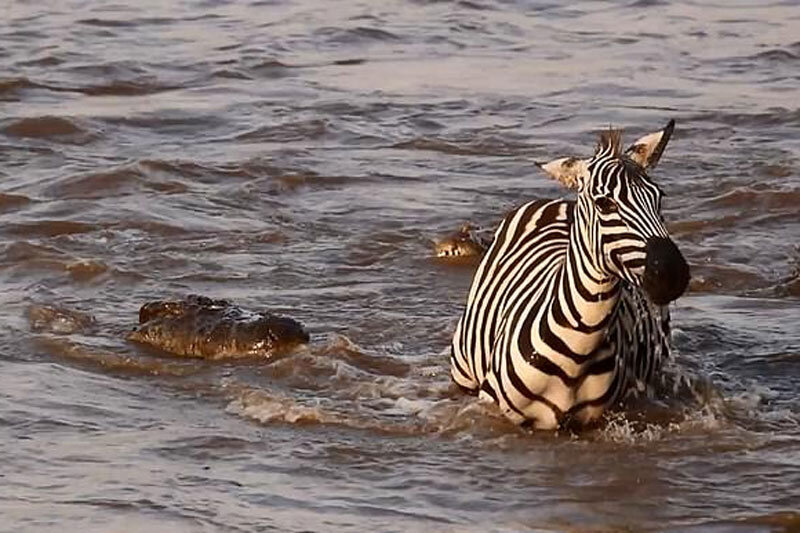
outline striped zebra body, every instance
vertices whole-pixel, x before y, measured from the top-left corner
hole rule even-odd
[[[559,200],[529,202],[508,214],[495,233],[494,239],[474,275],[464,311],[455,330],[451,348],[451,376],[459,386],[496,402],[504,414],[515,423],[529,423],[537,428],[555,428],[570,422],[589,423],[629,393],[646,390],[669,355],[669,315],[666,306],[652,304],[641,280],[645,266],[654,272],[652,255],[631,244],[634,222],[621,225],[614,211],[598,215],[594,202],[599,193],[584,189],[577,201]],[[610,146],[606,153],[601,150],[587,165],[587,174],[622,173],[627,165]],[[652,192],[653,198],[645,201],[657,213],[661,192],[649,183],[629,185],[641,198]],[[636,231],[649,233],[647,240],[661,242],[666,234],[657,214],[654,227]],[[621,186],[611,177],[605,185]]]

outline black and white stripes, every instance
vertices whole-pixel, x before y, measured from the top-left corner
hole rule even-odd
[[[646,166],[654,166],[672,131],[672,122],[663,131],[641,138],[622,156],[617,131],[604,134],[592,159],[563,158],[541,167],[552,176],[578,191],[577,200],[532,201],[509,213],[496,231],[494,241],[477,269],[467,299],[467,305],[455,331],[452,344],[451,373],[456,384],[494,400],[511,420],[541,428],[554,428],[572,420],[584,423],[597,418],[606,407],[623,398],[629,390],[638,390],[650,383],[668,352],[666,303],[680,295],[688,282],[688,267],[669,237],[660,214],[661,191],[646,174]]]

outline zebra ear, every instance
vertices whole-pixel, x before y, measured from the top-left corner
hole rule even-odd
[[[664,129],[644,136],[635,141],[626,151],[626,155],[646,169],[655,167],[659,161],[662,154],[674,130],[675,120],[670,120],[667,124]]]
[[[587,168],[587,161],[572,157],[566,157],[553,160],[547,163],[535,163],[552,178],[558,181],[570,189],[578,190],[582,183],[588,173]]]

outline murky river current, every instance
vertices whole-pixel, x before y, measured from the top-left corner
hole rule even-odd
[[[6,0],[0,6],[0,519],[0,531],[50,532],[318,531],[323,532],[800,531],[800,116],[800,6],[796,2],[606,1],[584,2],[460,1],[30,1]],[[507,210],[528,200],[566,194],[537,170],[532,161],[591,153],[598,131],[610,125],[625,127],[627,141],[663,126],[672,117],[677,130],[654,176],[666,193],[664,212],[673,236],[693,267],[690,291],[673,306],[675,369],[689,384],[675,397],[610,417],[601,427],[578,434],[534,433],[518,429],[450,385],[446,350],[475,266],[433,260],[431,242],[468,222],[491,228]],[[144,301],[197,293],[291,316],[305,324],[313,337],[308,348],[273,361],[210,362],[169,356],[123,340]],[[35,327],[28,314],[39,305],[94,315],[87,327]]]

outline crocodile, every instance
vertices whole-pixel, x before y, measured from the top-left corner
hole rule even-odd
[[[178,300],[158,300],[145,303],[139,310],[138,324],[126,334],[126,339],[136,343],[148,345],[175,355],[215,360],[248,357],[268,358],[309,342],[309,335],[302,324],[293,319],[263,311],[257,312],[246,310],[226,300],[214,299],[198,295],[190,295]],[[97,322],[93,316],[64,308],[39,305],[33,305],[27,311],[32,331],[63,334],[84,333],[97,329]]]
[[[456,232],[434,241],[434,253],[437,258],[480,258],[490,245],[493,239],[492,235],[482,228],[466,223]]]

